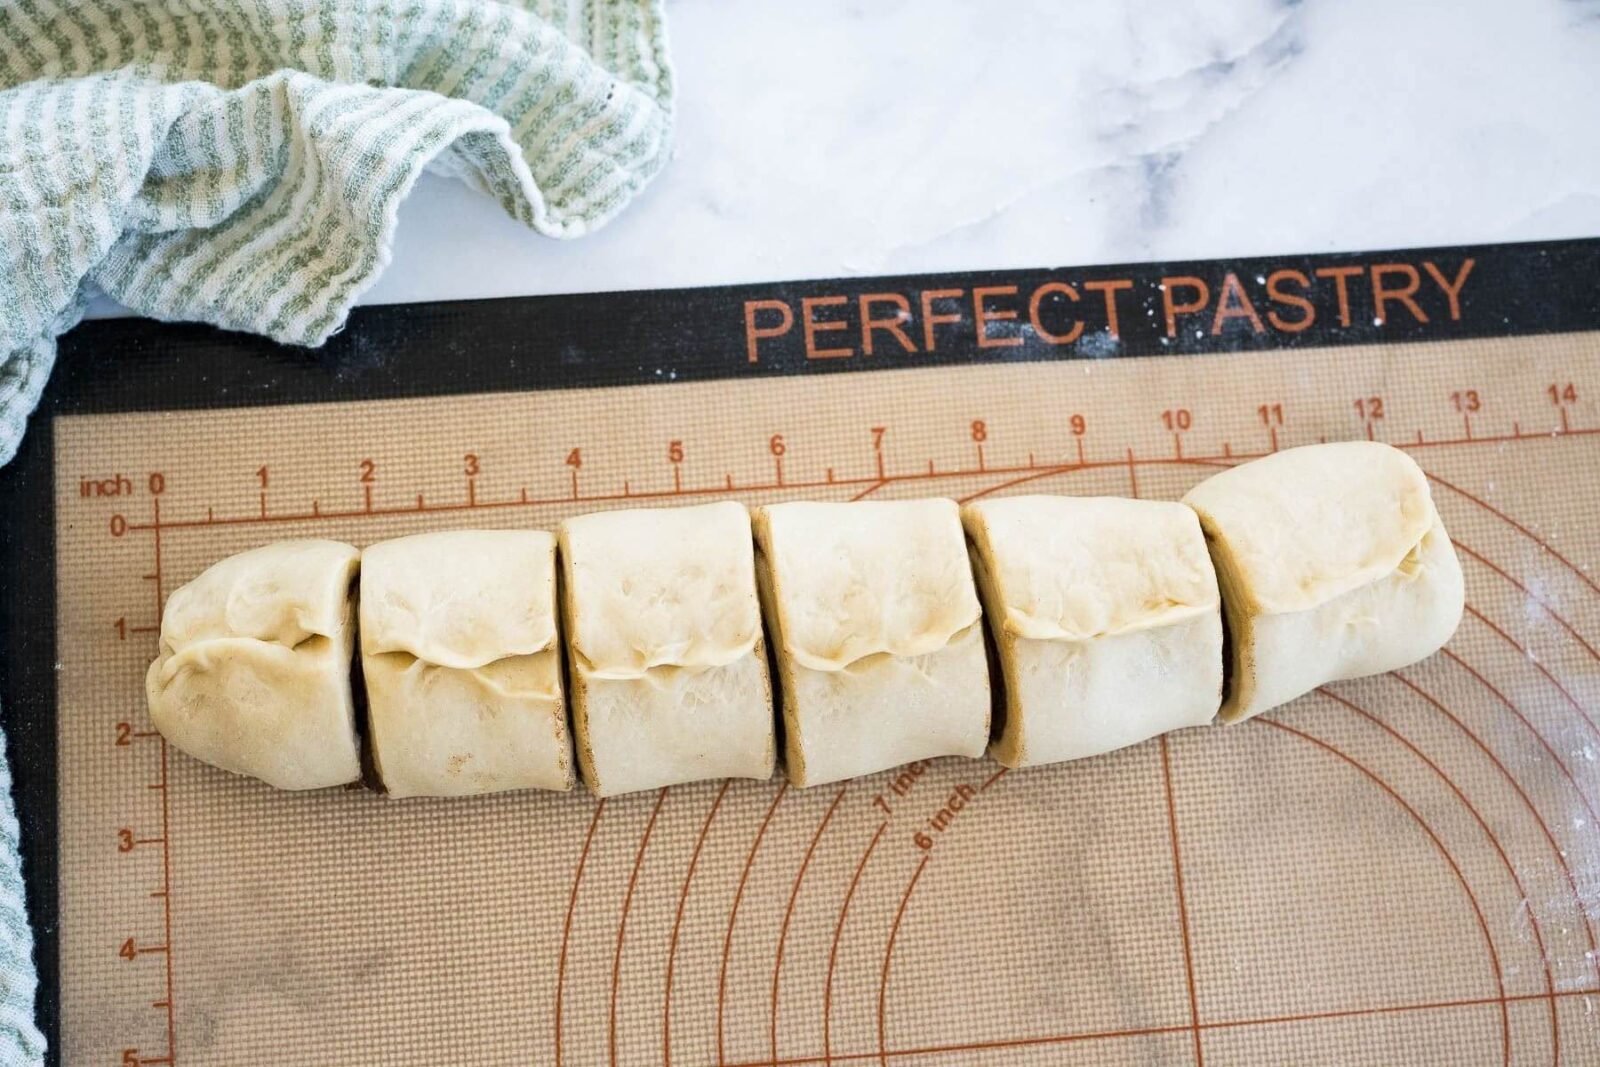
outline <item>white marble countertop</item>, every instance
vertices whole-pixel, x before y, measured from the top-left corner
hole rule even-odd
[[[1600,0],[1195,0],[1178,6],[1148,0],[889,1],[672,0],[668,22],[680,93],[676,159],[639,200],[600,233],[566,243],[540,238],[503,216],[495,204],[446,179],[427,178],[404,206],[393,265],[368,296],[374,302],[725,283],[783,278],[1363,249],[1600,235]]]
[[[1144,0],[1022,0],[977,4],[961,0],[809,0],[670,0],[668,25],[680,90],[676,158],[641,198],[601,232],[566,243],[540,237],[504,216],[495,203],[448,179],[427,175],[404,206],[392,264],[366,299],[375,303],[867,274],[1366,249],[1600,235],[1600,0],[1196,0],[1180,5]]]

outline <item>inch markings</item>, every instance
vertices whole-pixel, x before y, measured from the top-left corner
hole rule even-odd
[[[738,482],[730,471],[695,485],[684,476],[690,445],[684,438],[670,438],[663,449],[670,486],[643,489],[631,477],[612,487],[590,487],[579,477],[592,450],[578,444],[563,451],[564,491],[546,497],[530,493],[526,485],[498,498],[479,490],[486,464],[475,451],[453,457],[463,483],[456,499],[426,501],[423,493],[408,488],[391,504],[381,500],[380,465],[365,457],[356,465],[359,505],[347,508],[324,507],[315,499],[300,507],[271,510],[266,493],[266,464],[250,476],[259,491],[255,508],[228,514],[216,503],[190,504],[190,515],[160,520],[161,527],[170,530],[462,512],[489,509],[669,501],[675,498],[824,490],[854,490],[857,499],[894,485],[949,483],[978,478],[1014,479],[998,489],[1075,471],[1127,468],[1136,484],[1135,467],[1182,465],[1213,466],[1253,459],[1306,440],[1294,441],[1284,402],[1270,399],[1252,408],[1259,439],[1241,448],[1224,439],[1212,453],[1190,451],[1183,441],[1202,426],[1203,416],[1195,405],[1164,407],[1155,412],[1154,425],[1171,444],[1170,451],[1139,454],[1125,441],[1107,449],[1081,413],[1068,416],[1060,447],[1074,458],[1064,462],[1040,462],[1032,450],[1012,463],[996,463],[991,450],[998,436],[994,419],[976,418],[963,427],[970,461],[941,467],[932,458],[899,470],[889,468],[884,443],[893,428],[878,424],[862,429],[867,473],[840,474],[850,459],[844,455],[818,467],[823,477],[794,476],[795,445],[780,431],[768,433],[763,444],[771,474],[764,480]],[[1409,434],[1381,434],[1391,421],[1382,394],[1359,395],[1348,404],[1356,417],[1351,434],[1391,442],[1408,451],[1464,446],[1490,446],[1600,435],[1600,426],[1575,426],[1570,414],[1580,394],[1574,383],[1560,380],[1545,389],[1545,400],[1557,409],[1560,425],[1545,433],[1528,433],[1517,419],[1495,432],[1473,417],[1488,412],[1491,397],[1475,388],[1449,391],[1442,403],[1462,417],[1459,435],[1429,438],[1420,427]],[[108,527],[112,538],[155,530],[155,522],[130,519],[120,512],[110,516]],[[166,486],[160,473],[151,475],[151,488]]]
[[[176,1016],[174,992],[174,958],[172,928],[171,823],[169,752],[167,740],[151,727],[138,728],[130,721],[115,722],[111,744],[122,753],[150,744],[155,750],[156,780],[143,782],[146,791],[159,794],[159,819],[157,832],[140,834],[131,827],[118,827],[112,847],[122,857],[155,851],[160,858],[157,887],[148,891],[148,900],[159,901],[160,944],[147,944],[130,935],[116,947],[116,955],[130,966],[151,966],[140,962],[144,957],[160,957],[160,970],[154,979],[161,994],[148,1001],[150,1008],[162,1014],[165,1050],[150,1052],[147,1044],[128,1044],[121,1049],[121,1064],[130,1067],[152,1067],[177,1064]],[[145,483],[151,499],[150,521],[137,527],[151,531],[152,569],[141,577],[152,584],[153,624],[129,626],[125,615],[115,620],[119,642],[133,635],[156,635],[159,631],[164,602],[161,498],[166,489],[166,477],[160,472],[151,473]],[[137,787],[137,771],[130,767],[127,774]],[[115,537],[119,526],[127,527],[126,522],[110,527]]]

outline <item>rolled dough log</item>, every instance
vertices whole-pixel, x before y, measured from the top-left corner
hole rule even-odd
[[[977,597],[956,504],[948,499],[839,503],[780,503],[756,509],[753,520],[760,552],[757,563],[766,620],[776,648],[785,730],[785,756],[790,782],[802,787],[868,774],[920,759],[944,755],[981,756],[989,739],[990,691]]]
[[[353,646],[352,591],[360,553],[350,545],[322,539],[272,544],[225,558],[170,595],[163,613],[159,654],[146,676],[151,721],[173,746],[219,768],[258,778],[282,789],[310,789],[347,784],[361,776],[350,679]]]
[[[570,790],[574,777],[563,697],[555,597],[555,537],[544,531],[446,531],[405,537],[372,545],[364,552],[360,610],[362,661],[368,695],[372,752],[377,771],[389,793],[395,797],[468,795],[523,788]]]
[[[1463,611],[1464,593],[1460,564],[1433,504],[1425,474],[1407,454],[1385,444],[1362,441],[1317,445],[1286,450],[1217,474],[1191,490],[1183,501],[1197,511],[1219,576],[1232,648],[1229,690],[1220,713],[1235,722],[1281,705],[1327,682],[1390,671],[1425,658],[1443,646],[1455,630]]]
[[[1017,767],[1094,756],[1182,727],[1206,725],[1216,716],[1221,699],[1223,660],[1222,624],[1217,581],[1195,513],[1179,503],[1105,498],[1024,496],[980,501],[962,509],[978,585],[995,640],[1004,686],[1004,719],[990,754],[1004,766]]]
[[[711,778],[770,778],[775,763],[775,726],[755,577],[751,522],[747,508],[732,502],[694,507],[594,513],[567,520],[559,531],[574,725],[581,773],[595,795],[604,796]]]

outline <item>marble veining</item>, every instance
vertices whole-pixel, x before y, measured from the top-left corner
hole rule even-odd
[[[1151,0],[1030,0],[977,4],[956,0],[814,0],[802,6],[771,0],[675,0],[668,13],[681,95],[675,161],[634,206],[598,234],[568,243],[541,239],[501,214],[496,205],[446,177],[427,176],[404,208],[392,267],[367,298],[374,302],[722,283],[783,278],[1487,242],[1600,234],[1600,0],[1193,0],[1180,6]]]

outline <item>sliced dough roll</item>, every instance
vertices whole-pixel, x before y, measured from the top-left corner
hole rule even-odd
[[[1229,691],[1221,711],[1224,720],[1242,720],[1290,701],[1324,683],[1390,671],[1425,658],[1443,646],[1457,627],[1465,600],[1459,561],[1435,509],[1424,473],[1406,453],[1385,444],[1348,442],[1289,449],[1220,473],[1196,486],[1183,500],[1198,513],[1218,572],[1232,645]]]
[[[769,778],[775,763],[775,726],[757,594],[750,515],[741,504],[719,503],[689,508],[614,511],[571,518],[561,526],[560,539],[574,722],[580,768],[594,794],[605,796],[709,778]]]
[[[159,655],[148,671],[146,685],[152,722],[173,746],[204,762],[287,789],[312,789],[350,783],[361,776],[350,681],[353,639],[352,590],[360,553],[347,543],[314,540],[276,543],[225,558],[170,595],[163,614]]]
[[[364,552],[360,612],[362,661],[368,698],[372,749],[376,770],[393,797],[468,795],[523,788],[570,790],[574,777],[564,707],[555,598],[555,538],[542,530],[432,532],[374,544]]]
[[[774,504],[754,511],[763,607],[776,648],[786,736],[785,755],[790,781],[799,786],[832,782],[939,755],[982,756],[989,738],[990,693],[978,602],[956,504],[948,499],[914,501]]]
[[[1087,757],[1121,748],[1174,729],[1208,724],[1222,701],[1223,635],[1217,580],[1194,512],[1178,503],[1104,498],[1024,496],[980,501],[963,508],[978,584],[994,636],[1004,683],[1005,717],[990,753],[1005,766],[1018,767]]]

